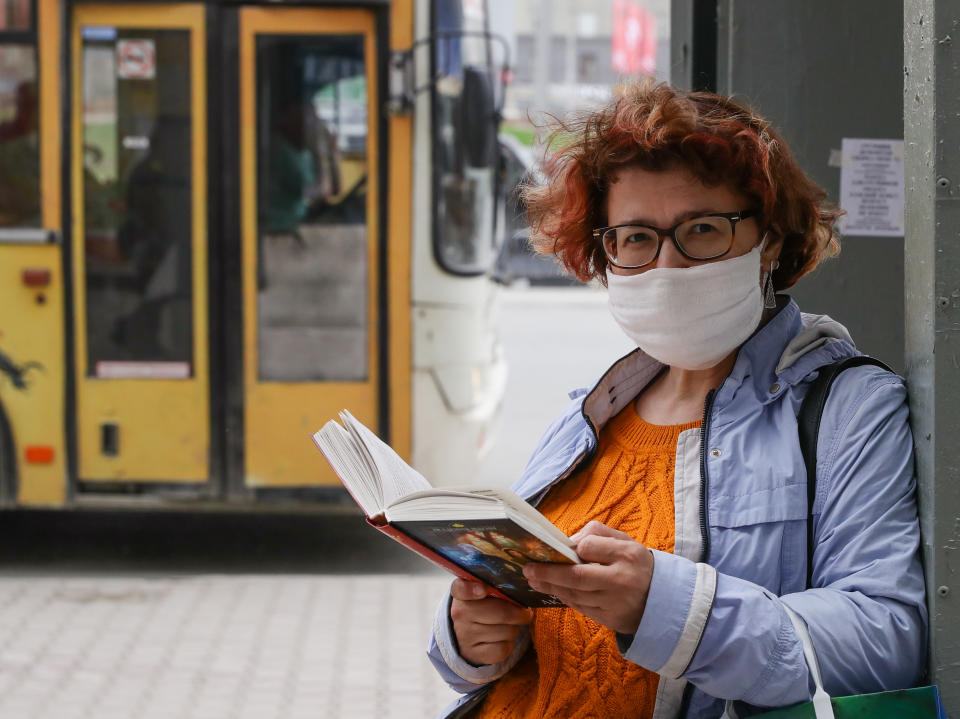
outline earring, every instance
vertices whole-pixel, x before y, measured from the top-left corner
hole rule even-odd
[[[764,274],[763,282],[764,306],[765,309],[776,309],[776,301],[772,278],[772,272],[766,271]]]

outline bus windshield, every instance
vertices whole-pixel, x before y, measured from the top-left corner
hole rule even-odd
[[[435,84],[433,94],[433,161],[435,209],[434,222],[434,254],[441,267],[456,275],[478,275],[490,270],[494,257],[494,209],[496,158],[495,147],[484,147],[468,141],[468,128],[485,120],[476,116],[477,109],[464,99],[471,87],[482,83],[493,89],[490,41],[481,34],[488,30],[485,0],[435,0],[433,7],[433,59]],[[489,122],[496,122],[491,113]]]

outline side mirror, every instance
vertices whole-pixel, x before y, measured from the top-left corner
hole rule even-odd
[[[463,68],[462,111],[462,122],[465,156],[468,165],[475,168],[485,168],[494,167],[498,161],[498,151],[497,134],[499,119],[495,103],[492,82],[487,68],[467,66]]]

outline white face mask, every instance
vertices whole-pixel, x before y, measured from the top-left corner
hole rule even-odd
[[[762,244],[743,256],[686,268],[656,268],[634,275],[617,275],[607,270],[609,308],[614,318],[629,338],[651,357],[669,366],[693,370],[712,368],[747,340],[759,324],[764,309],[760,281]]]

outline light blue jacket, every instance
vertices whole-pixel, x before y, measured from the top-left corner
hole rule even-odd
[[[786,604],[807,622],[828,692],[836,696],[913,686],[925,669],[927,623],[913,472],[913,452],[905,389],[900,377],[873,366],[851,368],[838,376],[825,407],[819,435],[814,523],[813,588],[806,588],[806,475],[798,439],[797,412],[816,369],[857,353],[846,329],[826,316],[804,315],[792,300],[742,347],[731,373],[706,402],[703,427],[680,434],[675,467],[675,554],[654,551],[655,566],[645,611],[635,636],[617,635],[623,657],[660,675],[654,719],[721,716],[725,698],[760,707],[782,706],[810,699],[812,685],[799,640],[784,609]],[[581,394],[545,434],[513,490],[535,505],[555,483],[590,461],[597,443],[597,433],[655,377],[661,366],[638,349],[616,362],[589,392]],[[511,657],[499,664],[474,667],[458,655],[449,616],[449,594],[439,606],[428,654],[449,686],[466,695],[443,714],[478,703],[493,681],[506,673],[529,647],[529,634],[522,634]]]

